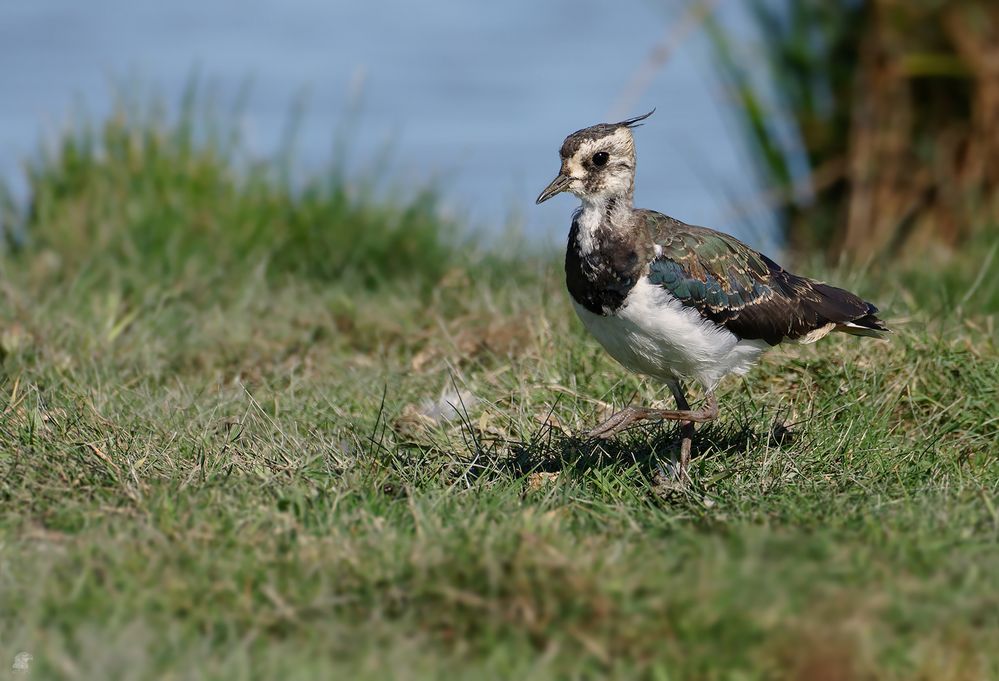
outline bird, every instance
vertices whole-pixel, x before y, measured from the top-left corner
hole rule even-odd
[[[634,207],[636,155],[633,132],[653,111],[616,123],[601,123],[568,134],[559,150],[561,170],[536,199],[538,205],[565,191],[582,200],[572,216],[564,264],[567,288],[579,319],[613,359],[628,369],[666,384],[676,403],[676,410],[628,405],[588,432],[589,438],[609,438],[640,421],[652,419],[680,421],[680,456],[671,469],[681,481],[690,480],[688,470],[696,424],[714,420],[719,414],[716,388],[725,376],[746,374],[766,351],[782,343],[812,343],[833,332],[886,339],[890,331],[873,304],[848,291],[789,272],[767,256],[726,233],[686,223],[658,212]],[[704,405],[692,410],[684,385],[699,383],[705,394]]]

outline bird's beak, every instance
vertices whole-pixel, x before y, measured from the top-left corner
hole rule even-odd
[[[558,194],[568,190],[572,178],[561,172],[541,193],[536,200],[536,204],[540,204]]]

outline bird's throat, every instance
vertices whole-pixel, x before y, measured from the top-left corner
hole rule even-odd
[[[630,224],[632,217],[632,198],[629,194],[624,196],[600,196],[584,198],[576,220],[578,224],[578,244],[581,255],[587,256],[596,249],[601,240],[601,233],[606,232],[615,232],[626,229]]]

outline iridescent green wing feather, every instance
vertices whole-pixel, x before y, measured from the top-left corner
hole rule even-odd
[[[771,260],[731,236],[713,230],[689,225],[652,211],[638,211],[660,251],[650,264],[648,277],[651,283],[662,286],[685,306],[697,309],[701,315],[724,327],[741,338],[762,339],[774,346],[785,338],[796,339],[829,324],[856,324],[878,330],[885,328],[874,316],[878,309],[853,294],[788,272]]]

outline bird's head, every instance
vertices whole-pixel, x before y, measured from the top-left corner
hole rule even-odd
[[[560,150],[561,168],[558,175],[536,199],[539,204],[560,193],[567,191],[581,198],[617,197],[632,194],[635,172],[635,148],[631,129],[653,114],[654,109],[647,114],[617,123],[596,125],[576,131],[566,138]]]

